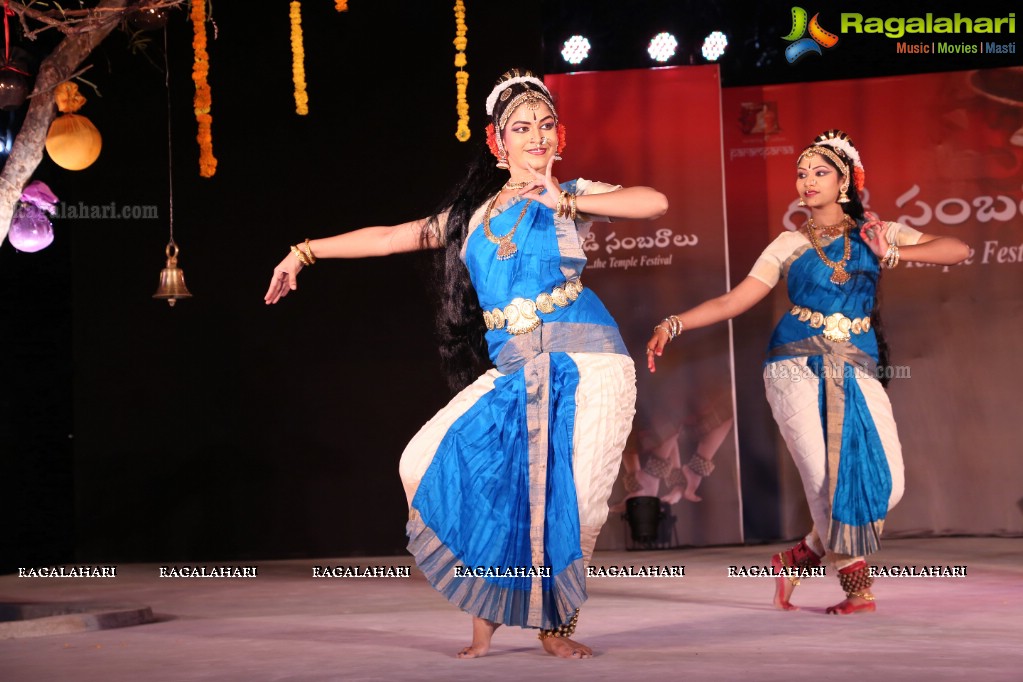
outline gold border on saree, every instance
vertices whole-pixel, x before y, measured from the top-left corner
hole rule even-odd
[[[796,316],[800,322],[808,323],[812,328],[817,329],[823,328],[823,335],[827,340],[837,342],[847,341],[851,338],[851,334],[859,334],[869,332],[871,325],[869,316],[854,318],[850,318],[839,312],[827,315],[795,304],[790,311],[791,315]]]
[[[534,299],[516,298],[503,308],[495,308],[483,312],[484,322],[488,330],[505,328],[511,334],[516,335],[528,333],[540,326],[541,320],[536,312],[551,313],[558,307],[565,308],[577,299],[583,290],[581,279],[573,279],[555,288],[550,292],[542,292]]]

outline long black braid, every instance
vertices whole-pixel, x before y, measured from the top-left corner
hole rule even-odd
[[[500,190],[509,177],[497,169],[495,153],[505,158],[503,147],[491,149],[485,142],[479,142],[465,178],[457,184],[426,226],[424,240],[432,233],[437,234],[443,224],[444,247],[435,260],[440,296],[437,318],[442,364],[453,392],[457,392],[473,381],[489,365],[482,311],[467,268],[461,256],[470,227],[470,220],[475,211]],[[522,69],[511,69],[500,77],[488,101],[488,114],[494,127],[495,145],[499,145],[503,114],[512,112],[521,102],[540,99],[554,111],[551,95],[534,73]]]
[[[457,392],[476,379],[489,364],[484,335],[485,329],[479,301],[461,254],[469,230],[472,214],[499,190],[508,177],[500,173],[494,164],[495,160],[484,143],[479,143],[465,177],[456,185],[427,225],[427,230],[437,230],[444,224],[444,247],[436,253],[434,261],[436,282],[440,300],[436,317],[442,365],[452,392]],[[446,213],[446,225],[443,217]]]

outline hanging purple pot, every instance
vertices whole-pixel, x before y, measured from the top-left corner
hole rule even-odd
[[[8,237],[9,241],[18,251],[27,252],[37,252],[50,245],[54,238],[52,225],[46,212],[31,203],[20,202],[15,210]]]

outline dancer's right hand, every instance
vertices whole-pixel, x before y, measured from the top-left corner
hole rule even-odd
[[[303,268],[303,264],[294,253],[289,253],[274,270],[269,287],[264,299],[266,304],[275,304],[290,292],[297,289],[297,283],[296,278],[299,271]]]

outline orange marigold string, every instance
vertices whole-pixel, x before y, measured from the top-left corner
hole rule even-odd
[[[348,10],[347,0],[335,0],[335,7],[338,12],[343,12]]]
[[[206,0],[192,0],[190,17],[193,23],[193,45],[194,53],[193,80],[195,84],[194,110],[198,126],[197,140],[200,150],[199,162],[200,176],[210,178],[216,173],[217,159],[213,156],[212,141],[211,90],[207,80],[209,71],[209,57],[207,52],[206,19]]]
[[[308,96],[306,90],[306,86],[304,66],[304,54],[303,37],[301,25],[301,3],[296,0],[290,3],[291,35],[291,41],[293,56],[293,71],[294,93],[297,114],[302,115],[308,114]]]
[[[458,69],[456,73],[456,83],[457,97],[456,110],[459,116],[455,137],[462,142],[470,140],[471,132],[469,126],[469,108],[466,96],[466,92],[469,75],[464,69],[467,63],[465,53],[467,42],[467,28],[465,22],[465,5],[463,0],[456,0],[454,7],[456,26],[456,36],[453,42],[456,49],[454,64]]]

